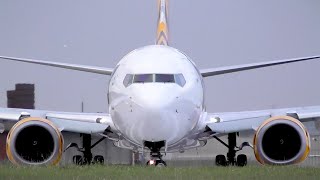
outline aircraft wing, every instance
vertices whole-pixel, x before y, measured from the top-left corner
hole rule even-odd
[[[11,126],[20,120],[26,117],[33,117],[46,119],[50,121],[61,131],[65,131],[79,133],[93,134],[98,133],[103,133],[109,126],[111,129],[115,129],[113,123],[109,114],[99,113],[81,113],[59,112],[54,112],[38,110],[20,109],[0,108],[0,133],[6,130],[10,130]]]
[[[270,118],[278,116],[280,117],[287,116],[295,118],[301,122],[305,122],[314,121],[320,120],[320,106],[316,106],[312,107],[289,108],[285,109],[275,109],[256,111],[233,112],[221,113],[211,113],[205,114],[204,122],[202,124],[203,128],[210,128],[212,132],[225,134],[229,133],[245,131],[250,130],[257,130],[263,122]]]
[[[109,68],[98,67],[82,65],[73,64],[54,62],[46,61],[30,59],[21,58],[2,56],[0,56],[0,60],[1,59],[12,61],[22,62],[36,64],[55,67],[66,69],[69,69],[74,70],[87,72],[106,75],[111,75],[113,71],[113,69]]]
[[[304,57],[292,59],[280,60],[265,62],[255,63],[239,65],[223,67],[206,69],[200,70],[202,76],[205,77],[214,76],[219,75],[226,74],[243,71],[254,69],[262,68],[272,66],[297,62],[303,61],[307,61],[311,60],[318,59],[320,58],[320,56],[313,56],[309,57]]]

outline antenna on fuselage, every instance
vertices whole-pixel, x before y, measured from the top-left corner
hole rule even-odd
[[[84,112],[84,101],[82,101],[81,106],[81,112]]]
[[[167,46],[169,45],[168,36],[169,32],[168,25],[168,0],[158,0],[158,11],[159,15],[158,20],[157,34],[156,45],[163,45]]]

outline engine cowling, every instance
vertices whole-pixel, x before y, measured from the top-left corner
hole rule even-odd
[[[293,164],[301,162],[306,159],[309,153],[310,149],[310,140],[308,132],[302,123],[298,120],[292,117],[288,116],[280,116],[276,117],[273,117],[267,120],[261,125],[256,132],[254,139],[254,150],[256,158],[261,164],[278,165],[286,165]]]
[[[30,117],[22,120],[16,123],[11,129],[7,137],[6,150],[8,158],[11,162],[15,164],[38,165],[53,165],[57,164],[60,160],[62,155],[63,149],[63,138],[61,132],[57,129],[53,123],[48,120],[39,118]]]

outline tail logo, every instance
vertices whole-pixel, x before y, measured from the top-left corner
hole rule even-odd
[[[167,19],[168,13],[167,4],[167,0],[159,0],[159,15],[158,22],[157,37],[156,44],[159,45],[163,45],[167,46],[169,45],[168,38],[168,30]]]

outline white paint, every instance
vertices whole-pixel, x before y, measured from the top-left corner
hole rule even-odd
[[[111,78],[109,88],[109,112],[114,123],[119,132],[131,142],[140,146],[146,141],[165,141],[169,147],[185,137],[193,131],[200,118],[200,115],[203,110],[203,92],[202,77],[190,59],[186,55],[171,47],[154,45],[144,47],[133,51],[126,56],[118,63],[118,67]],[[127,74],[179,74],[182,73],[187,83],[182,87],[173,83],[134,83],[127,87],[124,86],[123,81]]]

